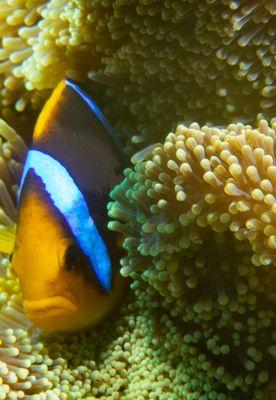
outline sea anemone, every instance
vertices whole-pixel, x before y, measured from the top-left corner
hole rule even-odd
[[[107,102],[106,95],[101,99],[106,111],[115,122],[118,133],[126,135],[129,139],[129,151],[136,145],[150,143],[164,138],[164,134],[180,121],[196,121],[200,123],[225,124],[232,122],[254,122],[257,115],[268,119],[274,116],[275,92],[273,73],[275,66],[273,44],[272,38],[275,33],[275,8],[270,1],[251,1],[250,4],[240,0],[208,1],[189,1],[139,1],[127,7],[125,1],[114,1],[114,17],[121,32],[126,31],[129,39],[121,38],[122,43],[114,53],[106,56],[102,59],[104,66],[96,75],[114,77],[115,84],[122,77],[126,81],[116,87],[108,89],[107,94],[113,101]],[[87,76],[94,78],[95,72],[91,71]]]
[[[179,333],[170,317],[163,309],[156,309],[156,303],[151,304],[151,297],[146,293],[141,296],[134,292],[128,296],[118,312],[100,327],[90,332],[64,336],[56,334],[48,336],[33,326],[24,315],[22,307],[22,297],[18,280],[12,271],[10,261],[2,255],[0,263],[0,399],[52,400],[67,399],[105,400],[109,399],[142,400],[159,398],[165,400],[172,399],[176,400],[185,395],[187,399],[192,399],[196,393],[217,393],[222,400],[227,398],[220,383],[214,381],[214,376],[206,373],[206,363],[198,369],[196,361],[197,351],[194,346],[188,345],[178,354]],[[14,225],[14,197],[26,152],[26,148],[22,140],[11,127],[1,120],[0,127],[3,140],[1,144],[2,165],[1,174],[1,204],[3,208],[1,216],[1,227]],[[159,317],[164,324],[158,331]]]
[[[184,120],[166,140],[133,158],[137,165],[125,171],[125,180],[113,192],[109,212],[113,220],[109,227],[122,233],[127,254],[122,260],[122,274],[130,276],[132,290],[116,313],[98,328],[88,332],[64,336],[57,334],[49,336],[34,328],[22,313],[20,286],[7,257],[0,257],[0,399],[52,400],[65,399],[180,400],[234,399],[253,400],[275,398],[275,361],[276,357],[275,330],[275,157],[275,125],[261,121],[257,129],[245,124],[273,117],[275,102],[273,36],[275,32],[275,7],[272,1],[214,0],[139,0],[135,2],[123,0],[50,0],[2,0],[0,14],[0,111],[10,125],[0,120],[0,134],[4,138],[0,144],[0,228],[15,225],[15,195],[27,149],[13,128],[17,126],[23,133],[23,122],[30,123],[42,106],[49,93],[65,75],[85,85],[99,103],[122,139],[126,153],[165,139],[164,134]],[[186,125],[194,120],[211,126]],[[230,124],[227,129],[209,127]]]
[[[124,240],[129,252],[123,263],[123,274],[129,273],[126,263],[132,264],[132,290],[116,314],[98,328],[88,332],[64,336],[60,334],[47,335],[33,326],[23,314],[20,287],[7,258],[2,255],[0,266],[0,365],[1,399],[54,400],[62,399],[141,400],[154,399],[169,400],[218,399],[223,400],[240,398],[253,400],[263,398],[272,400],[275,393],[273,383],[275,348],[272,330],[275,322],[275,314],[272,307],[275,302],[275,288],[273,284],[273,266],[266,261],[264,266],[258,267],[252,264],[245,245],[239,248],[232,237],[233,249],[227,249],[229,256],[224,263],[219,263],[222,250],[218,251],[218,265],[203,261],[204,251],[199,239],[206,240],[204,223],[198,226],[198,238],[186,232],[195,244],[179,248],[177,241],[158,255],[155,250],[146,256],[147,248],[136,241],[158,237],[143,221],[147,209],[149,225],[153,223],[152,215],[156,214],[157,207],[149,207],[149,203],[159,202],[158,210],[163,221],[163,227],[160,232],[160,246],[164,235],[169,246],[173,232],[167,219],[173,217],[169,207],[173,206],[179,241],[183,240],[181,231],[190,226],[183,224],[185,214],[193,216],[195,208],[190,204],[192,214],[188,212],[188,199],[177,191],[165,207],[167,192],[158,191],[163,184],[169,189],[176,171],[171,161],[178,162],[171,145],[178,143],[177,147],[187,153],[184,170],[179,176],[188,176],[187,164],[200,171],[199,150],[203,148],[214,172],[219,163],[214,166],[215,154],[220,142],[224,152],[223,143],[229,143],[229,148],[241,163],[239,146],[234,147],[232,138],[245,135],[250,146],[265,149],[264,160],[271,153],[270,138],[274,139],[275,132],[262,120],[258,130],[253,130],[249,126],[233,125],[226,130],[202,128],[195,124],[189,128],[179,126],[178,133],[169,135],[165,146],[155,146],[154,157],[147,155],[148,161],[138,163],[134,172],[128,169],[127,176],[132,175],[131,187],[127,191],[127,202],[123,192],[129,184],[128,178],[112,192],[117,202],[110,206],[110,214],[122,220],[127,216],[128,220],[125,226],[118,222],[111,223],[111,228],[119,229],[129,236]],[[10,193],[13,198],[26,151],[24,143],[14,130],[1,120],[0,125],[3,141],[1,149],[3,193]],[[160,175],[162,184],[151,190],[147,201],[141,183],[145,177],[145,170],[150,175],[146,178],[148,186],[153,176],[156,184]],[[210,253],[218,244],[223,247],[223,240],[218,240],[215,221],[210,219]],[[13,218],[5,196],[0,199],[5,212],[1,227],[13,224]],[[239,254],[245,253],[244,265],[240,265],[235,257],[231,261],[230,252],[235,255],[235,245]],[[257,241],[263,250],[269,248],[261,232],[259,239],[252,242],[252,248]],[[206,290],[202,290],[203,278],[210,272],[214,277],[208,288],[205,277]],[[170,167],[166,172],[155,174],[156,170],[153,163],[159,162],[159,169],[165,168],[164,158]],[[178,182],[187,196],[194,192],[191,185]],[[189,138],[202,139],[201,148],[195,149]],[[130,244],[134,240],[140,253],[134,256]],[[207,195],[217,190],[206,180]],[[195,299],[196,287],[190,284],[198,279],[199,297]],[[176,222],[179,209],[182,216],[178,228]],[[201,175],[197,173],[194,182],[198,183]],[[140,181],[133,185],[135,175]],[[217,177],[223,181],[223,173]],[[135,238],[131,237],[131,232],[135,232]],[[253,140],[256,135],[261,141]],[[158,196],[151,196],[157,190]],[[181,271],[179,260],[183,262]],[[203,213],[194,213],[198,217]],[[120,207],[123,203],[123,213]],[[179,290],[181,285],[185,290]]]
[[[275,124],[271,127],[263,119],[256,129],[240,123],[230,125],[225,129],[212,128],[194,123],[187,127],[181,123],[174,132],[169,133],[163,145],[157,145],[132,169],[126,169],[124,181],[111,192],[113,202],[109,204],[109,216],[115,220],[109,223],[109,228],[125,235],[123,246],[128,253],[121,261],[121,274],[133,278],[132,287],[141,292],[147,291],[157,303],[166,308],[182,328],[182,335],[179,339],[179,348],[193,342],[202,352],[202,360],[212,361],[220,373],[219,380],[231,390],[241,390],[252,398],[254,390],[270,380],[275,373],[275,333],[276,274],[275,215],[276,211],[275,188],[276,179],[275,150],[276,137]]]
[[[64,0],[42,1],[3,0],[0,17],[0,71],[2,75],[0,91],[1,113],[14,125],[14,109],[21,114],[30,103],[33,109],[40,109],[50,90],[66,75],[83,83],[92,90],[113,122],[118,133],[129,141],[125,151],[132,151],[134,146],[162,138],[165,132],[181,119],[206,123],[253,122],[257,116],[271,118],[275,104],[275,87],[273,81],[273,35],[275,31],[275,8],[271,1],[253,1],[248,4],[241,0],[206,1],[155,1],[95,0],[90,2],[75,0],[68,2]]]
[[[147,293],[137,297],[135,293],[127,298],[126,302],[112,320],[107,321],[99,328],[87,333],[73,334],[65,336],[57,335],[47,337],[33,327],[22,313],[20,292],[16,279],[11,272],[8,260],[3,258],[1,267],[5,269],[5,275],[1,272],[3,279],[0,284],[2,293],[6,293],[2,282],[9,286],[7,300],[1,307],[0,316],[0,365],[1,399],[52,400],[66,399],[105,400],[146,400],[150,399],[175,400],[182,398],[189,400],[209,396],[223,400],[232,398],[220,381],[221,369],[213,368],[193,342],[183,345],[179,348],[180,336],[178,327],[165,311],[157,308]],[[145,303],[151,306],[145,308]]]

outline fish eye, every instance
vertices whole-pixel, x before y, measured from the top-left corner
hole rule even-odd
[[[65,269],[69,271],[71,271],[75,269],[80,264],[82,259],[82,255],[80,250],[77,244],[73,243],[67,247],[64,257],[64,261]]]

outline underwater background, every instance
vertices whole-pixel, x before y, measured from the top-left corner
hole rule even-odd
[[[65,75],[81,83],[103,109],[124,145],[129,161],[133,154],[151,144],[157,144],[125,171],[125,180],[112,191],[109,207],[110,229],[124,234],[125,255],[121,261],[121,274],[130,278],[130,288],[117,311],[99,327],[84,333],[48,335],[32,326],[23,314],[20,288],[7,257],[1,256],[0,276],[0,399],[112,399],[139,400],[276,399],[276,339],[275,316],[276,290],[276,237],[275,88],[275,5],[273,1],[216,0],[142,1],[45,1],[1,0],[0,5],[0,113],[1,154],[0,161],[0,227],[14,225],[16,218],[15,195],[27,149],[38,114],[52,90]]]

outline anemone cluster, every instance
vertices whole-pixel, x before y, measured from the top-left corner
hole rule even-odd
[[[230,400],[240,398],[248,400],[259,399],[273,400],[275,393],[274,381],[264,387],[267,377],[265,372],[259,373],[257,387],[248,394],[248,388],[252,382],[248,373],[245,379],[227,374],[225,365],[215,365],[198,345],[198,340],[202,334],[198,329],[184,335],[178,321],[173,317],[146,291],[140,294],[136,289],[112,320],[106,322],[99,328],[91,332],[67,335],[44,336],[33,328],[22,313],[20,294],[16,279],[11,273],[8,261],[4,259],[1,263],[1,293],[6,294],[6,301],[2,301],[0,315],[0,352],[1,356],[0,373],[1,399],[54,400],[64,399],[107,400],[119,399],[128,400],[146,400],[150,399],[173,400],[213,399]]]
[[[60,0],[44,1],[2,0],[0,18],[0,103],[2,115],[14,124],[14,110],[21,114],[29,105],[38,110],[51,89],[66,75],[89,86],[122,137],[129,140],[125,151],[131,151],[135,144],[151,142],[161,137],[179,120],[218,123],[255,121],[256,116],[271,118],[275,104],[275,84],[273,78],[275,67],[273,36],[275,32],[275,6],[271,0],[254,1],[232,0],[215,1],[205,0],[139,0],[135,1],[115,0],[72,1]]]
[[[274,400],[276,391],[275,377],[276,343],[275,309],[276,297],[276,234],[275,225],[276,205],[275,124],[266,122],[274,116],[275,98],[274,72],[275,68],[275,6],[272,0],[164,0],[70,0],[0,0],[0,113],[11,126],[0,119],[0,228],[14,226],[16,214],[16,192],[26,152],[25,144],[13,128],[28,123],[38,112],[51,90],[65,75],[84,84],[99,103],[122,139],[127,154],[151,144],[147,149],[134,156],[135,168],[125,170],[125,179],[113,192],[109,208],[110,228],[123,234],[126,254],[121,261],[121,274],[130,277],[131,291],[115,315],[93,331],[67,335],[48,335],[33,327],[23,314],[20,287],[7,258],[0,256],[0,399],[53,400],[66,399],[105,400],[194,400]],[[255,130],[251,125],[257,120],[261,121]],[[164,138],[173,126],[177,129]]]
[[[184,397],[189,400],[200,397],[217,396],[219,400],[232,399],[227,388],[218,380],[215,371],[208,362],[198,364],[198,356],[201,362],[204,357],[192,342],[179,349],[180,330],[178,326],[166,310],[161,307],[161,302],[152,301],[151,295],[134,290],[125,300],[117,314],[98,328],[90,332],[63,336],[58,334],[46,335],[31,324],[24,315],[22,308],[22,297],[18,280],[13,273],[9,260],[5,256],[1,256],[0,267],[0,399],[53,400],[67,399],[104,400],[138,400],[156,399],[167,400],[177,400]],[[1,192],[2,218],[0,227],[13,225],[14,195],[27,149],[22,140],[11,127],[1,120],[0,125],[2,139],[1,148]]]
[[[105,400],[109,399],[138,400],[219,399],[272,400],[276,390],[274,383],[275,371],[275,273],[273,269],[275,251],[270,239],[274,212],[272,198],[275,188],[268,183],[274,180],[274,154],[275,130],[262,120],[257,129],[239,124],[232,124],[226,129],[179,125],[176,133],[170,133],[163,145],[157,145],[131,170],[127,169],[125,181],[112,192],[114,203],[109,205],[110,215],[117,220],[110,223],[110,228],[123,232],[126,237],[124,244],[129,253],[122,261],[122,274],[132,276],[132,289],[116,314],[91,332],[67,335],[48,335],[33,327],[23,314],[19,282],[12,272],[9,260],[2,255],[0,265],[0,393],[2,399],[52,400],[65,399]],[[1,199],[3,210],[2,227],[14,223],[6,193],[14,193],[26,151],[24,141],[1,119],[0,124],[2,139]],[[242,174],[237,174],[238,165],[242,166]]]
[[[181,124],[167,136],[164,144],[155,146],[133,169],[126,169],[124,181],[111,192],[113,202],[109,204],[109,216],[115,220],[109,223],[109,228],[125,235],[123,246],[126,250],[126,255],[121,261],[121,274],[132,278],[132,288],[142,292],[147,291],[152,297],[151,303],[162,304],[182,328],[179,338],[179,348],[193,342],[202,353],[202,360],[212,363],[221,373],[216,378],[230,390],[244,392],[243,398],[254,398],[254,388],[261,391],[260,387],[275,376],[276,292],[276,277],[275,216],[276,212],[275,187],[276,178],[275,151],[276,136],[275,125],[271,127],[263,119],[256,129],[240,123],[230,125],[225,129],[212,128],[194,123],[187,127]]]
[[[46,399],[57,400],[61,399],[110,400],[116,399],[131,400],[137,399],[141,400],[154,399],[169,400],[216,399],[223,400],[240,398],[235,389],[240,384],[241,378],[235,380],[225,372],[225,366],[215,367],[198,346],[197,342],[200,335],[198,330],[186,335],[182,344],[180,327],[175,319],[153,302],[150,295],[145,293],[128,297],[126,303],[112,321],[107,321],[101,328],[89,333],[76,334],[65,337],[61,336],[43,337],[28,323],[22,312],[15,279],[11,274],[7,260],[3,260],[6,270],[5,282],[9,284],[8,295],[9,301],[1,307],[0,324],[0,350],[1,358],[0,371],[1,393],[2,399]],[[273,393],[270,387],[259,389],[250,397],[246,392],[250,380],[247,376],[247,382],[243,383],[242,399],[273,399]],[[259,375],[260,382],[267,381],[264,373]],[[1,285],[2,293],[6,289]],[[144,304],[151,305],[145,309]]]
[[[126,7],[126,1],[115,1],[114,12],[115,18],[120,18],[119,31],[126,29],[129,39],[122,38],[122,43],[114,54],[108,55],[103,59],[104,67],[97,71],[100,75],[114,77],[114,83],[124,73],[121,93],[117,88],[110,88],[107,93],[114,100],[106,110],[117,124],[117,130],[128,136],[130,151],[134,144],[144,144],[164,137],[164,133],[172,128],[172,123],[197,121],[202,123],[225,124],[232,122],[255,122],[256,116],[269,118],[273,117],[273,106],[275,102],[275,82],[274,78],[275,64],[273,38],[275,31],[275,8],[271,2],[257,0],[252,2],[227,0],[221,1],[146,1],[134,2],[134,6]]]
[[[190,340],[180,346],[181,331],[178,326],[166,311],[158,308],[148,293],[139,294],[134,291],[112,320],[106,322],[99,328],[87,333],[72,334],[68,336],[56,335],[43,335],[28,322],[22,311],[20,290],[16,279],[11,271],[9,261],[3,257],[1,261],[0,278],[1,301],[0,310],[0,395],[0,399],[53,400],[70,400],[77,399],[94,400],[98,399],[105,400],[138,400],[159,399],[163,400],[196,399],[217,399],[222,400],[233,399],[231,392],[221,383],[220,378],[224,373],[223,368],[214,368],[204,355],[196,346],[196,339],[199,335],[198,331],[193,333]],[[145,303],[151,306],[145,308]]]

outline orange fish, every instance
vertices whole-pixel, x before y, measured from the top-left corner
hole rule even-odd
[[[12,262],[13,267],[19,278],[24,298],[23,307],[26,314],[34,324],[47,330],[75,330],[99,324],[113,309],[122,295],[125,282],[119,273],[119,258],[116,234],[107,229],[107,205],[111,189],[121,181],[123,164],[121,147],[109,124],[97,106],[77,84],[67,79],[60,82],[45,105],[36,123],[32,145],[27,156],[18,193],[18,218]],[[10,228],[6,236],[0,232],[2,250],[7,251],[11,242],[12,233]]]

